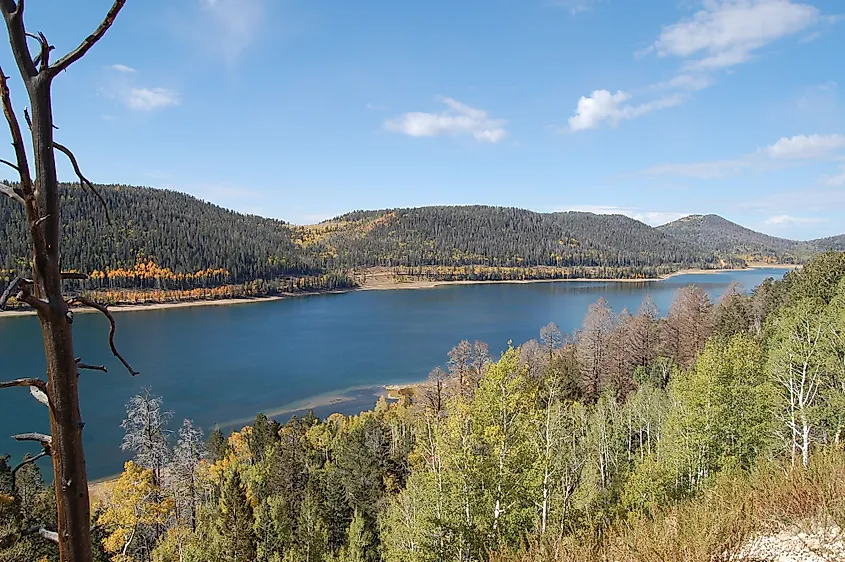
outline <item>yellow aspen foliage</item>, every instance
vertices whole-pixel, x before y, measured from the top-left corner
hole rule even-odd
[[[137,533],[142,526],[159,525],[166,523],[174,508],[173,500],[165,496],[155,483],[152,470],[143,468],[130,461],[125,464],[125,470],[118,479],[110,485],[105,503],[105,509],[98,519],[98,524],[106,528],[109,533],[103,542],[104,549],[112,555],[112,562],[129,562],[133,560],[127,554]]]

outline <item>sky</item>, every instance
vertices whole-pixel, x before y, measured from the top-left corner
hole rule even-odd
[[[655,226],[688,214],[714,213],[769,234],[806,240],[845,232],[845,3],[840,0],[367,0],[129,0],[113,27],[87,56],[55,79],[54,93],[56,140],[73,148],[87,176],[95,182],[142,185],[183,191],[222,206],[300,224],[317,222],[351,210],[447,204],[510,205],[542,212],[573,210],[626,214]],[[55,49],[53,60],[76,45],[95,28],[112,1],[31,0],[25,5],[28,31],[43,31]],[[19,112],[27,99],[7,46],[0,55]],[[61,162],[60,178],[73,181],[72,168]],[[13,156],[9,145],[0,158]]]

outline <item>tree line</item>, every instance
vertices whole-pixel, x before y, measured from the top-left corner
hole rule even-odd
[[[122,185],[105,185],[96,187],[109,210],[108,215],[92,191],[75,184],[59,184],[62,220],[62,268],[89,276],[76,284],[87,290],[150,290],[181,291],[243,285],[255,281],[295,283],[298,278],[345,277],[351,282],[355,272],[378,266],[416,269],[428,267],[450,267],[450,278],[468,279],[486,275],[490,278],[549,278],[548,268],[559,271],[553,278],[580,275],[591,276],[598,269],[607,277],[650,276],[691,266],[711,267],[743,265],[743,259],[716,255],[697,242],[669,235],[627,217],[572,212],[544,214],[512,208],[486,207],[434,207],[351,213],[313,227],[294,226],[281,221],[237,213],[174,191]],[[30,267],[27,228],[21,206],[4,197],[0,202],[0,279],[10,280]],[[478,271],[463,273],[468,266]]]
[[[829,253],[777,281],[769,279],[748,294],[735,285],[714,302],[696,285],[682,288],[664,317],[648,297],[636,311],[613,311],[603,299],[591,305],[580,330],[569,336],[550,323],[541,330],[538,338],[510,348],[495,359],[484,342],[459,342],[424,384],[357,416],[294,417],[283,425],[260,414],[252,425],[227,435],[215,429],[206,441],[188,419],[173,432],[161,399],[147,392],[128,402],[123,446],[135,454],[118,479],[108,485],[93,518],[101,560],[128,561],[460,561],[487,560],[528,549],[519,560],[571,559],[564,556],[639,517],[649,520],[661,510],[703,501],[725,476],[754,474],[771,465],[780,474],[814,474],[814,460],[833,452],[835,468],[844,464],[845,397],[845,254]],[[43,489],[33,463],[11,481],[7,464],[0,469],[6,530],[48,513],[50,492]],[[29,536],[4,553],[11,561],[51,554],[38,538]]]

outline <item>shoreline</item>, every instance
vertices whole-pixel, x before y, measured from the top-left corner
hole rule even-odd
[[[696,268],[680,270],[660,277],[638,279],[630,278],[586,278],[552,279],[504,280],[418,281],[377,283],[346,289],[297,293],[260,297],[252,297],[183,301],[160,303],[109,305],[109,312],[136,312],[209,306],[225,306],[268,302],[319,295],[334,294],[342,294],[359,291],[430,289],[443,286],[489,284],[517,284],[567,282],[610,283],[647,283],[660,281],[683,275],[712,274],[759,269],[776,269],[793,270],[802,266],[793,264],[755,264],[742,268],[700,269]],[[0,319],[24,316],[32,316],[37,313],[31,309],[9,310],[0,312]],[[98,311],[87,308],[73,308],[74,314],[85,313],[95,313]]]

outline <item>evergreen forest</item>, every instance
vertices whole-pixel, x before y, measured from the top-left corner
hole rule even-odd
[[[61,184],[62,244],[62,269],[79,274],[76,289],[95,293],[105,303],[161,302],[210,298],[243,297],[350,288],[365,283],[370,270],[390,271],[396,280],[421,279],[441,281],[585,278],[652,278],[687,268],[744,267],[748,262],[799,263],[826,249],[841,249],[837,238],[807,242],[797,242],[769,237],[717,217],[689,217],[657,229],[623,215],[598,215],[580,212],[540,213],[512,208],[481,206],[449,206],[352,212],[315,225],[301,226],[231,211],[175,191],[120,185],[98,186],[105,208],[91,191],[76,184]],[[31,258],[22,207],[4,197],[0,201],[0,281],[8,282],[28,271]]]

